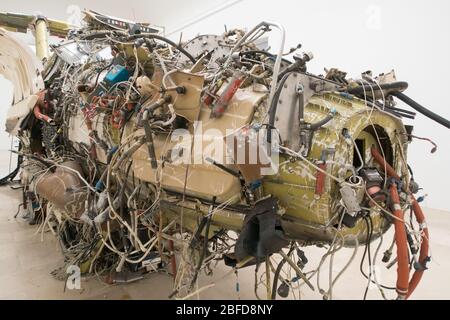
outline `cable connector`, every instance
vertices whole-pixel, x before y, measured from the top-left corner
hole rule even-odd
[[[401,180],[397,178],[393,177],[389,177],[391,178],[388,178],[387,183],[386,182],[387,186],[389,186],[396,185],[398,190],[401,190],[403,186],[403,184]]]
[[[387,263],[388,263],[391,258],[392,254],[392,250],[390,249],[389,249],[385,251],[383,255],[382,262]]]
[[[413,264],[415,270],[418,271],[424,271],[428,269],[427,267],[427,263],[431,261],[431,257],[429,256],[427,256],[422,263],[418,262],[418,261]]]
[[[421,196],[416,199],[417,202],[419,203],[423,202],[428,195],[426,194],[422,196]]]

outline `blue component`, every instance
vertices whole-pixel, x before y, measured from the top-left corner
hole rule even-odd
[[[102,180],[98,180],[95,186],[95,190],[98,192],[101,192],[104,188],[104,184]]]
[[[112,156],[118,149],[118,146],[113,146],[109,151],[108,153],[110,153],[108,154]]]
[[[108,72],[104,79],[104,80],[107,84],[111,86],[115,84],[123,81],[127,81],[129,79],[130,75],[129,71],[123,66],[121,65],[114,65],[112,69]]]
[[[425,196],[421,196],[417,198],[417,202],[419,203],[424,201],[425,200]]]
[[[353,95],[348,93],[343,92],[339,94],[341,95],[340,96],[349,100],[352,100],[353,99]]]
[[[248,185],[249,189],[253,191],[260,187],[262,184],[261,180],[256,180],[252,182]]]

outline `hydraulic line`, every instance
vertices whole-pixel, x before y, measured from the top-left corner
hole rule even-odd
[[[286,73],[283,77],[279,82],[278,86],[271,101],[271,102],[268,113],[269,113],[269,126],[270,128],[274,128],[275,118],[276,115],[279,98],[280,95],[283,88],[284,84],[291,73]],[[267,134],[267,141],[270,146],[272,139],[271,133]]]
[[[401,92],[393,92],[393,95],[411,107],[425,116],[435,121],[449,129],[450,129],[450,121],[422,106],[418,103]]]
[[[404,213],[400,205],[400,201],[397,189],[397,185],[393,182],[390,187],[390,193],[394,208],[393,213],[398,219],[394,219],[395,234],[395,238],[397,250],[397,279],[396,290],[399,296],[399,299],[404,299],[408,296],[409,278],[409,265],[408,248],[407,237],[403,220],[404,220]]]
[[[423,232],[421,245],[420,250],[419,261],[421,268],[415,271],[410,281],[409,285],[409,289],[405,298],[409,298],[417,286],[421,279],[423,274],[423,271],[426,270],[426,264],[430,259],[428,254],[429,248],[429,232],[426,223],[424,214],[420,206],[415,197],[411,195],[412,199],[412,206],[416,219],[420,226]],[[390,165],[386,162],[382,156],[375,147],[372,146],[371,153],[375,161],[380,165],[381,169],[386,170],[386,173],[391,177],[399,179],[400,177]]]
[[[273,54],[267,51],[261,50],[247,50],[249,51],[244,51],[239,53],[239,54],[241,57],[243,56],[255,54],[261,54],[266,56],[274,60],[278,57],[277,56],[276,54]],[[292,62],[288,60],[283,58],[282,61],[283,62],[287,64],[292,64]],[[279,79],[283,76],[282,75],[280,76],[279,74]]]
[[[394,177],[398,179],[400,179],[399,175],[396,172],[384,159],[382,155],[379,152],[376,147],[372,147],[371,150],[371,154],[376,162],[380,165],[382,170],[386,170],[386,172],[390,177]]]
[[[37,119],[48,123],[49,124],[53,125],[55,123],[53,119],[50,117],[42,113],[39,105],[36,105],[33,110],[33,112],[35,116]]]
[[[426,227],[425,217],[421,208],[418,202],[414,198],[412,204],[414,213],[417,221],[421,227],[423,231],[424,235],[422,237],[422,244],[420,249],[419,260],[420,265],[421,263],[421,268],[415,271],[410,281],[409,286],[409,290],[407,295],[407,299],[411,295],[417,286],[421,279],[424,271],[426,270],[426,264],[429,260],[428,252],[429,244],[429,235],[427,225]]]
[[[224,64],[224,68],[228,67],[232,59],[232,54],[244,44],[247,39],[257,31],[262,28],[266,29],[271,26],[279,29],[281,35],[278,49],[277,57],[274,64],[272,78],[270,86],[270,90],[269,94],[268,101],[271,104],[274,97],[277,84],[279,76],[283,53],[284,49],[285,37],[285,30],[283,26],[279,24],[263,21],[257,25],[252,29],[245,34],[234,46],[229,54],[227,59]]]
[[[424,107],[400,91],[405,90],[409,85],[405,82],[395,82],[391,83],[376,85],[370,85],[358,86],[354,88],[349,88],[348,91],[350,94],[354,94],[358,95],[363,94],[363,92],[371,91],[375,91],[386,90],[390,94],[391,94],[410,106],[411,107],[425,116],[449,129],[450,129],[450,121],[435,113]],[[390,110],[388,111],[398,116],[402,116],[408,118],[413,118],[411,113],[400,109],[394,108],[386,108],[385,111]]]
[[[408,88],[408,83],[406,82],[392,82],[394,83],[376,84],[360,85],[356,87],[347,89],[350,94],[360,95],[365,93],[363,92],[369,93],[367,92],[384,91],[382,90],[397,92],[402,91]]]
[[[310,123],[309,130],[313,131],[317,130],[326,124],[333,119],[334,115],[333,114],[329,114],[323,119],[315,123],[311,124]]]

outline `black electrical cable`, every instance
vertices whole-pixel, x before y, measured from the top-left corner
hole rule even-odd
[[[333,115],[329,114],[323,119],[317,122],[310,125],[309,129],[312,131],[314,131],[320,128],[329,122],[333,117]]]
[[[411,116],[415,116],[416,114],[415,112],[399,108],[390,106],[385,106],[385,110],[387,109],[395,111],[402,114],[406,114]]]
[[[408,163],[407,165],[408,171],[409,171],[411,176],[411,180],[414,180],[414,174],[412,169],[410,165]]]
[[[425,116],[435,121],[449,129],[450,129],[450,121],[422,106],[418,103],[412,99],[401,92],[393,92],[392,94],[399,99],[410,106],[411,107]]]
[[[287,67],[282,71],[279,73],[278,78],[279,81],[286,75],[292,72],[300,71],[302,72],[306,72],[306,70],[305,63],[308,61],[298,60],[296,61]]]
[[[186,56],[192,63],[196,64],[196,59],[192,55],[179,45],[168,39],[162,36],[156,34],[152,34],[142,33],[143,34],[127,35],[132,39],[142,38],[157,39],[161,41],[165,42],[178,50]],[[98,32],[84,35],[83,34],[78,36],[79,39],[87,40],[91,40],[95,38],[105,38],[110,35],[121,36],[125,36],[124,32],[112,31],[102,31]]]
[[[362,265],[367,251],[368,258],[369,268],[369,277],[372,282],[371,276],[372,278],[372,262],[370,250],[370,242],[372,237],[373,231],[373,226],[372,221],[370,215],[365,217],[364,218],[364,222],[365,221],[368,232],[368,234],[365,249],[361,263],[360,267],[362,270]],[[367,295],[370,282],[368,282],[365,289],[363,300],[366,300]]]
[[[276,90],[272,99],[271,104],[269,108],[269,127],[274,128],[275,117],[276,115],[279,98],[280,95],[283,88],[284,84],[289,76],[292,72],[289,72],[284,75],[279,82],[278,86]],[[272,141],[272,137],[271,134],[267,134],[267,141],[269,145],[270,145]]]
[[[10,182],[16,177],[20,170],[20,167],[23,161],[23,156],[20,154],[18,154],[17,163],[16,167],[14,170],[4,177],[0,179],[0,186],[2,186]],[[21,148],[21,143],[19,143],[19,147],[18,149],[20,152]]]
[[[20,208],[24,206],[24,203],[20,203],[18,206],[16,214],[14,215],[14,219],[16,219],[20,212]]]
[[[239,56],[249,55],[256,54],[260,54],[265,55],[270,58],[272,59],[276,59],[277,57],[277,55],[271,53],[263,50],[247,50],[249,51],[244,51],[239,53]],[[289,64],[292,64],[292,62],[284,58],[282,58],[282,61]]]
[[[135,39],[139,38],[156,39],[165,42],[175,48],[182,53],[194,64],[196,63],[196,59],[188,52],[182,47],[172,41],[171,40],[159,35],[155,34],[139,34],[135,35],[131,35],[130,38]]]
[[[363,269],[363,263],[365,259],[365,256],[367,252],[367,243],[366,244],[366,248],[363,254],[363,256],[361,260],[360,269],[361,274],[368,280],[369,278],[365,273]],[[384,289],[389,290],[396,290],[396,288],[395,287],[391,287],[380,284],[379,286]],[[371,279],[371,281],[374,285],[375,284],[377,283],[375,281]],[[368,240],[369,240],[369,234],[367,239]],[[368,242],[370,241],[366,241]],[[366,222],[367,224],[367,221]]]
[[[98,72],[94,86],[94,88],[96,88],[98,84],[99,78],[102,72],[107,69],[113,66],[114,62],[114,58],[111,63],[108,65],[104,67]]]
[[[406,95],[400,92],[404,90],[408,87],[408,82],[394,82],[394,83],[366,85],[362,86],[358,86],[354,88],[349,88],[348,91],[351,94],[360,95],[368,92],[384,90],[389,91],[392,95],[396,97],[417,111],[429,118],[450,129],[450,121],[431,111],[421,105]],[[398,112],[400,110],[394,110]]]
[[[282,259],[278,265],[276,270],[274,274],[274,278],[272,288],[271,298],[272,300],[276,300],[277,291],[278,281],[280,274],[281,271],[286,261],[285,259]]]
[[[356,87],[350,88],[347,89],[348,93],[358,95],[369,95],[373,92],[378,91],[388,91],[397,92],[402,91],[408,88],[408,83],[406,82],[395,82],[391,83],[379,84],[374,84],[360,85]]]
[[[239,53],[239,56],[255,54],[262,54],[272,58],[273,58],[277,56],[269,52],[262,50],[249,50],[247,51],[243,51]]]
[[[369,103],[374,107],[378,108],[385,112],[389,113],[395,116],[400,118],[402,117],[410,119],[415,119],[416,113],[411,111],[406,110],[393,107],[386,106],[381,103],[377,101],[374,101],[370,100],[367,96],[365,97],[368,103]]]
[[[393,110],[389,108],[384,108],[383,111],[391,114],[400,118],[404,117],[405,118],[411,119],[415,119],[415,116],[413,115],[403,113]]]
[[[198,263],[196,267],[195,273],[192,279],[190,286],[192,288],[196,281],[203,262],[207,251],[209,238],[208,238],[211,221],[211,216],[208,216],[207,219],[206,223],[204,241],[202,250],[199,259]]]
[[[107,30],[103,30],[101,31],[92,32],[86,33],[81,33],[77,34],[74,38],[77,38],[81,40],[92,40],[98,38],[105,38],[109,35],[113,34],[117,34],[117,32],[115,31]]]
[[[275,272],[273,281],[271,297],[272,300],[276,300],[277,290],[278,282],[281,271],[283,267],[286,262],[287,261],[283,258],[279,263]],[[292,252],[293,250],[293,247],[292,246],[288,253],[288,257]]]

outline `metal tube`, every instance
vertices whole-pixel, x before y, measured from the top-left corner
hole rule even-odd
[[[46,20],[42,17],[38,17],[36,20],[35,25],[35,40],[36,54],[38,58],[42,61],[44,59],[48,59],[49,55],[48,48],[48,33],[47,24]]]
[[[280,30],[281,34],[281,38],[276,59],[273,70],[271,85],[270,93],[269,94],[268,105],[271,105],[271,102],[275,93],[276,87],[278,81],[278,77],[280,70],[282,58],[284,50],[285,38],[285,29],[281,24],[263,21],[261,22],[243,36],[236,44],[232,49],[224,65],[225,69],[230,62],[232,58],[232,54],[244,43],[247,38],[262,27],[266,27],[271,26],[275,27]]]
[[[309,281],[305,275],[300,269],[288,256],[288,255],[281,250],[279,253],[286,261],[295,271],[300,278],[304,280],[305,283],[309,286],[312,291],[315,291],[313,286],[310,281]]]
[[[272,293],[271,284],[271,279],[270,275],[271,271],[270,266],[270,260],[269,262],[270,257],[268,256],[266,256],[265,266],[266,268],[266,286],[267,300],[271,300]]]

